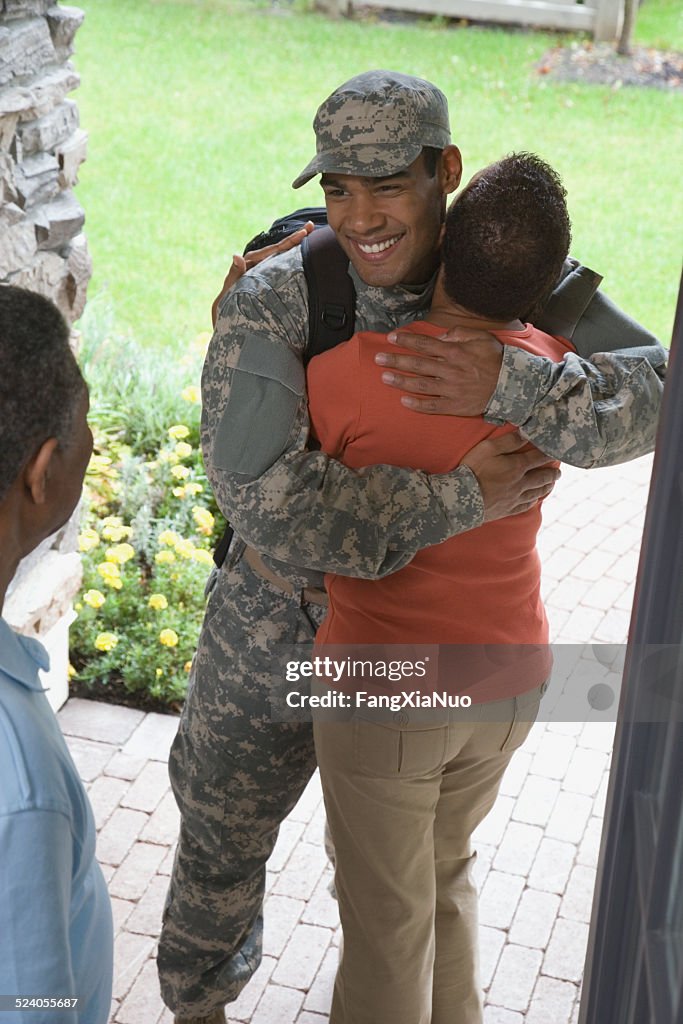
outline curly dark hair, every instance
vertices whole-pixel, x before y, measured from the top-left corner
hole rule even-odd
[[[535,154],[520,152],[506,157],[485,168],[468,184],[451,205],[446,218],[442,252],[445,290],[451,299],[471,312],[497,320],[531,319],[556,284],[570,245],[571,227],[566,202],[566,193],[558,174]]]
[[[69,444],[75,411],[86,385],[69,344],[69,329],[62,315],[50,300],[28,290],[8,285],[0,285],[0,502],[30,457],[45,440],[55,436],[61,444]]]

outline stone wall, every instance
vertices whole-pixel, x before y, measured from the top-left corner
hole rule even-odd
[[[53,299],[71,322],[82,313],[91,266],[85,238],[81,231],[85,216],[72,190],[77,180],[77,171],[86,154],[87,134],[80,129],[77,104],[66,96],[79,85],[79,78],[70,61],[74,36],[84,16],[77,8],[56,5],[50,0],[0,0],[0,280],[31,288]]]
[[[71,324],[83,311],[92,265],[83,233],[84,213],[73,192],[79,167],[86,155],[87,135],[80,127],[77,104],[67,96],[81,81],[70,61],[75,34],[84,17],[79,9],[58,4],[53,0],[0,0],[0,281],[32,289],[53,299]],[[10,589],[3,614],[22,633],[39,636],[51,652],[52,670],[47,681],[53,706],[58,706],[66,698],[67,632],[72,615],[71,606],[81,578],[80,560],[76,552],[74,521],[22,562]]]

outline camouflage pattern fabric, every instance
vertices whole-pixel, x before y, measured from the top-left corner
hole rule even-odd
[[[577,354],[567,354],[563,363],[557,364],[518,350],[513,353],[506,348],[496,390],[484,413],[486,420],[499,424],[510,422],[519,426],[522,434],[544,452],[570,464],[585,468],[615,465],[643,455],[654,448],[668,355],[656,338],[621,310],[599,290],[590,301],[571,336]],[[569,259],[565,264],[561,281],[578,265]]]
[[[666,362],[663,349],[655,367],[643,352],[635,350],[616,353],[595,353],[590,362],[570,352],[557,368],[540,357],[522,353],[523,359],[505,349],[498,391],[486,409],[485,419],[498,423],[511,422],[520,425],[521,433],[543,451],[569,464],[585,468],[614,465],[635,458],[654,449]],[[541,376],[545,377],[544,394],[534,393],[531,382]],[[500,400],[500,386],[508,388],[505,402]],[[621,396],[618,412],[614,408],[615,394]],[[655,348],[647,352],[654,360],[659,351]]]
[[[296,189],[320,172],[377,177],[387,176],[405,169],[417,159],[425,146],[441,150],[451,143],[447,98],[435,85],[422,79],[390,71],[376,70],[356,76],[340,86],[320,105],[313,123],[316,139],[316,155],[292,184]]]
[[[310,725],[270,721],[279,643],[309,643],[323,610],[286,594],[253,573],[240,557],[238,544],[211,595],[192,674],[192,686],[171,755],[171,777],[182,816],[181,833],[157,958],[164,1000],[176,1012],[204,1014],[236,997],[259,963],[265,864],[275,842],[278,826],[298,799],[315,766]],[[246,275],[224,299],[204,369],[202,441],[207,472],[219,503],[241,539],[259,550],[273,570],[299,587],[321,586],[323,571],[375,578],[402,568],[419,549],[481,524],[484,509],[476,479],[466,467],[438,477],[384,465],[355,473],[318,452],[308,452],[309,428],[301,353],[307,338],[307,300],[299,250],[271,259]],[[524,413],[524,432],[559,459],[568,451],[593,463],[628,451],[631,458],[652,448],[656,399],[662,388],[659,373],[649,369],[648,358],[661,367],[661,350],[641,328],[642,352],[607,354],[595,370],[579,358],[559,367],[532,359],[502,378],[490,407],[496,415]],[[386,329],[417,318],[430,302],[432,288],[371,289],[353,274],[357,292],[357,330]],[[562,389],[563,374],[573,375],[573,386]],[[600,447],[607,423],[610,443]]]
[[[294,806],[316,767],[310,722],[270,722],[270,710],[284,673],[277,674],[278,644],[310,645],[325,609],[314,605],[302,606],[299,595],[286,595],[254,573],[242,558],[220,571],[210,599],[191,675],[190,688],[169,760],[169,771],[182,822],[158,955],[162,997],[175,1012],[202,1016],[236,998],[260,963],[266,861],[273,849],[281,822]]]

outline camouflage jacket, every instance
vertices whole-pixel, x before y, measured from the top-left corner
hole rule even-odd
[[[267,261],[244,276],[223,300],[202,376],[202,446],[207,473],[218,502],[239,537],[268,557],[273,569],[296,584],[321,586],[321,571],[375,579],[403,567],[419,549],[482,524],[483,506],[477,480],[466,466],[440,476],[381,464],[355,472],[317,451],[308,451],[309,423],[301,354],[307,343],[309,308],[299,249]],[[497,388],[486,411],[487,419],[513,422],[547,454],[585,467],[623,461],[653,449],[664,365],[663,350],[653,338],[611,306],[620,321],[628,351],[615,338],[609,351],[587,363],[581,352],[562,365],[515,350],[506,353]],[[433,283],[421,289],[381,289],[365,285],[351,269],[356,289],[356,330],[387,330],[419,317],[429,306]]]

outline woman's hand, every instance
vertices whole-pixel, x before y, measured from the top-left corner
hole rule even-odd
[[[303,240],[314,228],[313,222],[308,221],[304,226],[279,242],[250,252],[243,256],[236,253],[233,257],[232,265],[224,281],[221,291],[212,304],[212,325],[215,329],[218,313],[218,308],[223,298],[243,275],[248,270],[270,257],[287,251],[301,244]]]

